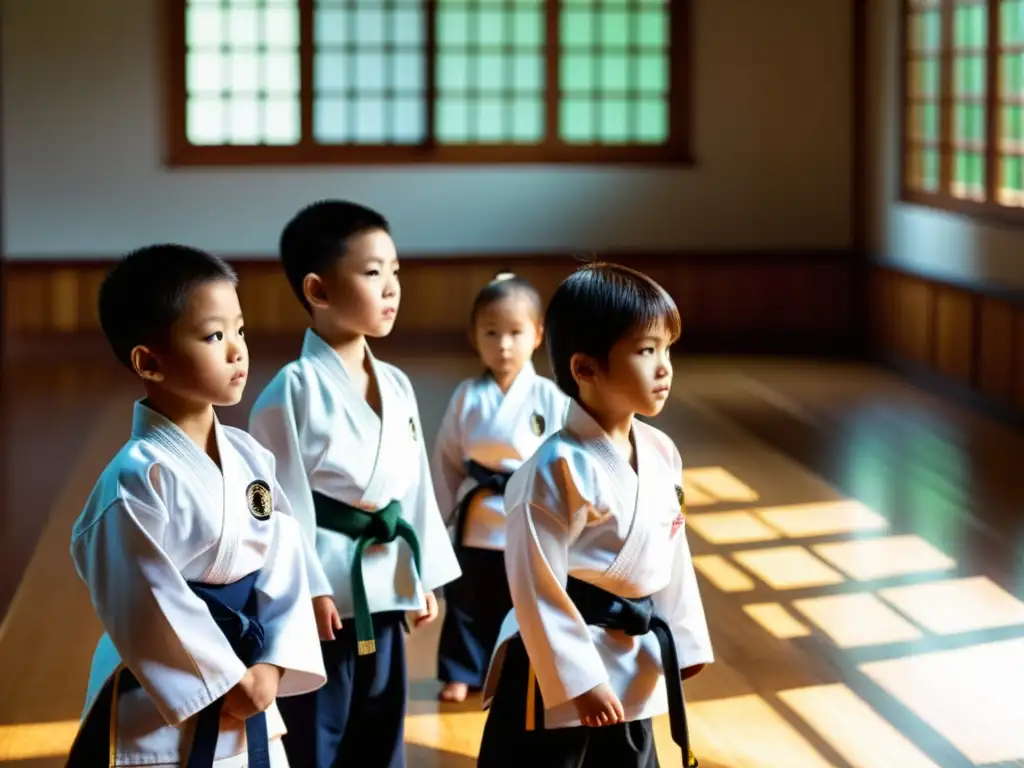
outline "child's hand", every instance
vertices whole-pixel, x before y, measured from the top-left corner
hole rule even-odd
[[[417,627],[431,622],[438,616],[438,607],[436,597],[433,592],[429,591],[425,593],[425,606],[424,610],[418,613],[414,621],[414,626]]]
[[[239,682],[224,696],[223,713],[243,721],[267,709],[275,700],[282,672],[280,668],[273,665],[260,663],[248,669]]]
[[[575,705],[581,721],[585,726],[597,727],[615,724],[624,721],[625,717],[623,707],[617,696],[607,683],[602,683],[572,700]]]
[[[331,596],[326,595],[313,598],[313,608],[320,639],[322,641],[335,640],[335,630],[342,629],[342,622],[338,611]]]

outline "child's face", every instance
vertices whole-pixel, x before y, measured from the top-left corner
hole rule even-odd
[[[185,311],[171,327],[167,344],[153,349],[157,364],[158,378],[151,380],[176,397],[198,403],[224,406],[237,404],[242,396],[248,372],[248,360],[241,309],[235,287],[228,280],[201,284],[192,290]]]
[[[604,404],[618,410],[631,412],[650,417],[658,415],[667,401],[672,382],[673,372],[669,354],[671,338],[662,321],[653,328],[636,330],[619,340],[611,349],[607,363],[597,374],[596,387]]]
[[[514,376],[523,368],[541,342],[542,335],[536,317],[536,308],[531,300],[520,292],[514,293],[483,308],[477,316],[475,330],[475,346],[487,368],[497,376]]]
[[[395,245],[389,234],[379,229],[355,235],[349,240],[346,255],[335,262],[334,270],[323,278],[325,301],[315,304],[315,311],[332,327],[350,333],[379,338],[388,335],[393,328],[400,302],[399,265]]]

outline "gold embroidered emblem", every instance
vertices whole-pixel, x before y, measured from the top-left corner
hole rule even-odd
[[[414,441],[418,440],[417,431],[414,419],[410,416],[409,423],[409,427],[412,438]]]
[[[533,432],[538,437],[544,434],[546,427],[546,423],[544,417],[540,414],[535,412],[531,416],[530,421],[530,425]]]
[[[678,503],[681,509],[685,512],[685,495],[684,490],[682,486],[676,485],[675,490]]]
[[[255,480],[246,488],[246,496],[249,511],[255,519],[262,521],[269,519],[272,513],[272,497],[270,489],[266,482],[262,480]]]

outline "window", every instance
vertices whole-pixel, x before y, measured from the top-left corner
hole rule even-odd
[[[905,59],[903,133],[903,198],[913,202],[970,213],[1023,216],[1024,202],[1024,0],[905,0]]]
[[[187,165],[418,162],[675,162],[688,161],[687,0],[166,0],[169,10],[169,162]]]

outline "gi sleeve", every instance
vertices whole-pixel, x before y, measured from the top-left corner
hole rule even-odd
[[[418,475],[403,499],[403,512],[406,518],[414,527],[420,544],[421,562],[420,582],[424,591],[432,591],[453,581],[462,574],[444,521],[440,512],[431,479],[430,467],[424,441],[420,440],[418,461],[415,470]],[[406,395],[412,399],[412,410],[416,434],[423,435],[415,394],[409,384]]]
[[[713,663],[714,657],[706,618],[686,534],[685,522],[675,534],[676,545],[673,556],[671,579],[667,587],[653,595],[656,609],[669,625],[672,631],[682,669],[700,664]],[[677,476],[682,477],[682,462],[677,450],[673,450]],[[685,504],[679,511],[685,517]]]
[[[304,560],[311,597],[333,595],[334,591],[325,573],[316,550],[316,516],[308,473],[316,463],[316,457],[304,456],[299,431],[299,399],[287,379],[280,377],[273,381],[257,402],[250,416],[249,433],[274,455],[276,481],[288,503],[290,513],[298,523],[302,534],[301,541],[304,551]]]
[[[569,552],[574,538],[572,520],[580,514],[578,493],[571,489],[575,484],[565,459],[557,459],[553,466],[532,477],[533,468],[529,462],[514,476],[506,493],[507,504],[505,561],[513,604],[522,639],[539,683],[546,709],[551,709],[571,700],[609,680],[604,664],[593,642],[590,630],[566,590],[569,573]]]
[[[435,443],[430,465],[437,505],[446,525],[451,525],[458,500],[458,490],[468,475],[463,460],[459,430],[459,416],[462,401],[461,388],[451,398],[441,422]]]
[[[279,494],[276,498],[283,514],[274,514],[274,535],[257,583],[259,617],[265,632],[265,642],[258,661],[282,668],[283,672],[278,691],[279,696],[299,695],[316,690],[326,682],[322,653],[306,577],[305,553],[302,541],[302,534],[297,521],[286,512],[287,500]]]
[[[204,603],[193,592],[160,544],[168,523],[168,511],[120,497],[109,504],[88,526],[74,533],[70,551],[78,573],[87,586],[94,609],[124,664],[136,677],[168,724],[176,727],[224,695],[240,681],[247,668],[236,655]]]

